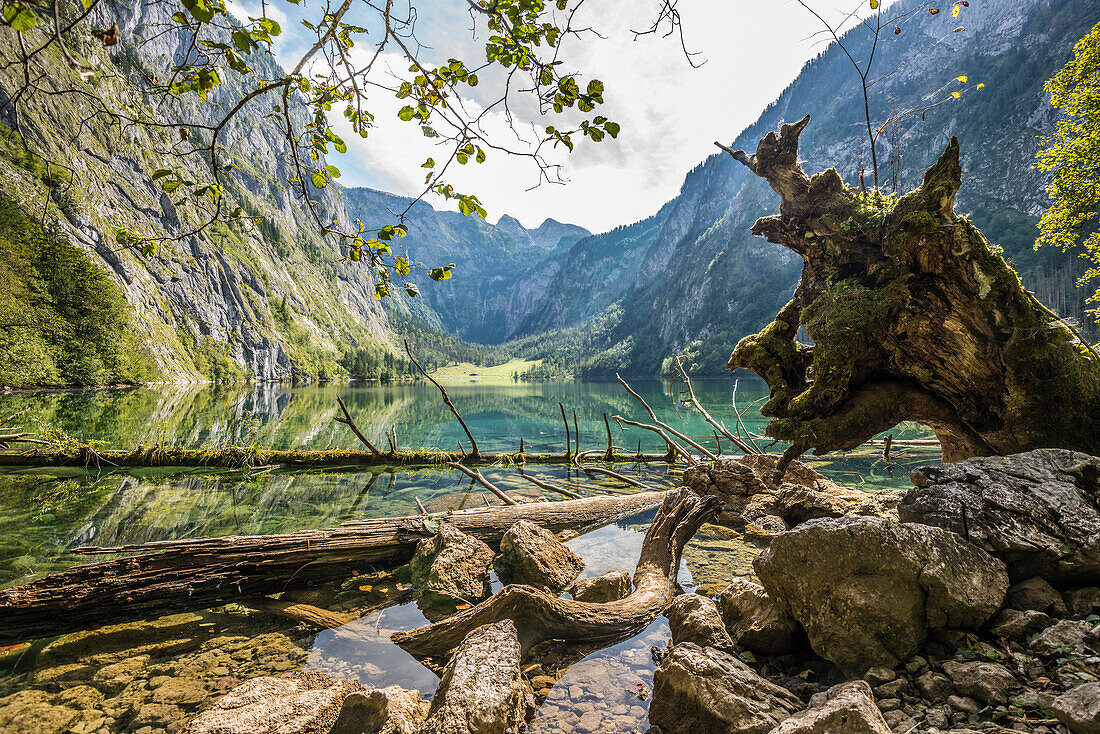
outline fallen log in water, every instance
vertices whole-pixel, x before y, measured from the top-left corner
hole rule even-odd
[[[366,451],[337,449],[311,450],[282,450],[247,447],[189,449],[158,446],[139,446],[134,449],[99,449],[83,444],[17,451],[0,451],[0,466],[32,467],[131,468],[156,467],[199,467],[244,469],[273,465],[283,469],[360,466],[412,466],[445,465],[451,461],[465,465],[570,464],[573,458],[562,453],[483,453],[476,455],[428,450],[408,450],[380,453]],[[618,452],[605,460],[609,463],[671,463],[668,455]]]
[[[488,543],[498,543],[506,531],[520,519],[530,520],[556,533],[569,528],[582,532],[600,527],[660,505],[664,492],[643,493],[481,508],[433,515],[372,519],[350,522],[336,528],[277,535],[234,536],[165,541],[112,548],[77,548],[74,552],[93,555],[135,552],[139,555],[71,568],[20,586],[0,589],[0,641],[12,641],[81,630],[100,624],[148,618],[183,610],[202,608],[285,590],[296,580],[318,582],[346,578],[354,571],[373,566],[407,562],[418,542],[431,534],[425,525],[433,519],[442,520]]]
[[[396,632],[391,639],[414,656],[439,660],[451,654],[473,629],[509,618],[515,622],[524,653],[540,642],[552,639],[585,641],[623,639],[643,629],[661,614],[673,598],[682,549],[704,522],[718,512],[720,501],[715,496],[701,496],[686,488],[665,492],[661,507],[646,533],[633,581],[635,590],[624,599],[605,603],[584,602],[557,597],[530,586],[510,585],[480,604],[431,625],[406,632]]]

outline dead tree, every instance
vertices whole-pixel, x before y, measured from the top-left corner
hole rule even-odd
[[[278,592],[306,580],[320,582],[348,578],[353,570],[404,563],[411,557],[417,543],[431,534],[427,521],[442,520],[493,545],[518,521],[526,518],[555,533],[567,529],[585,532],[657,507],[665,496],[659,491],[629,495],[481,508],[433,515],[359,520],[331,529],[302,531],[280,535],[231,536],[163,541],[113,548],[79,548],[73,552],[94,555],[129,553],[141,554],[76,567],[48,575],[27,584],[0,589],[0,642],[63,634],[97,625],[145,618],[243,600],[255,607],[255,596]]]
[[[530,586],[511,584],[480,604],[429,626],[393,634],[393,641],[414,655],[425,658],[442,659],[451,654],[473,629],[506,619],[515,621],[524,654],[541,641],[553,639],[580,641],[595,641],[623,639],[641,630],[662,613],[673,598],[682,549],[702,524],[718,511],[719,500],[712,496],[700,496],[686,488],[668,491],[646,534],[634,576],[634,591],[624,599],[606,603],[592,603],[560,598]]]
[[[768,381],[772,396],[760,411],[773,419],[767,435],[790,442],[786,462],[812,449],[816,454],[851,449],[903,421],[916,421],[934,429],[947,462],[978,455],[1008,454],[1040,447],[1061,447],[1100,454],[1100,358],[1061,319],[1024,289],[1017,275],[974,225],[954,211],[954,198],[961,185],[960,146],[954,137],[917,189],[899,198],[863,194],[843,183],[835,168],[808,177],[797,162],[798,142],[809,116],[764,137],[752,157],[741,151],[728,151],[781,195],[780,214],[759,219],[751,231],[800,254],[805,266],[793,298],[761,332],[741,339],[727,366],[750,368]],[[795,341],[799,327],[804,327],[814,346]]]

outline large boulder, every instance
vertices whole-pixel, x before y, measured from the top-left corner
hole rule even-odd
[[[876,706],[870,686],[867,682],[859,680],[836,685],[825,692],[823,702],[787,719],[774,729],[770,734],[891,734],[891,729]]]
[[[957,463],[918,468],[910,475],[915,487],[906,494],[898,509],[902,520],[933,525],[959,533],[1006,562],[1010,578],[1015,581],[1040,576],[1060,586],[1093,582],[1100,577],[1100,458],[1063,449],[1041,449],[1009,456],[976,458]]]
[[[840,486],[801,462],[791,461],[779,483],[775,478],[778,458],[774,455],[765,454],[721,459],[708,464],[699,464],[684,470],[683,483],[698,493],[719,496],[725,505],[718,521],[733,525],[749,525],[759,528],[793,525],[815,518],[854,515],[870,515],[896,518],[895,507],[903,493],[897,491],[883,491],[872,494]]]
[[[923,525],[898,523],[870,516],[811,520],[776,538],[753,564],[769,596],[804,627],[814,651],[848,671],[860,671],[874,665],[895,666],[918,651],[930,628],[977,629],[1001,607],[1009,583],[1002,563],[954,533]]]
[[[528,716],[534,709],[534,699],[530,688],[520,670],[520,646],[515,625],[510,619],[480,627],[469,633],[454,653],[446,667],[432,702],[427,719],[420,730],[421,734],[517,734],[525,724]]]
[[[649,720],[665,734],[765,734],[804,706],[802,702],[788,691],[764,679],[733,655],[713,648],[704,648],[688,642],[674,646],[654,675],[653,699],[650,706]]]
[[[292,678],[261,677],[244,682],[216,701],[213,707],[199,714],[186,728],[186,734],[237,734],[242,731],[251,734],[328,734],[338,717],[344,700],[352,693],[363,688],[358,682],[333,679],[323,673],[311,672]]]
[[[409,565],[413,584],[423,591],[429,591],[472,602],[480,601],[490,594],[489,574],[493,564],[494,554],[491,548],[479,539],[471,537],[452,525],[441,523],[436,534],[419,542]]]
[[[422,699],[419,691],[409,690],[396,686],[352,693],[345,699],[336,722],[329,734],[417,734],[427,716],[430,704]]]
[[[690,642],[702,647],[713,647],[721,649],[733,649],[733,642],[724,625],[714,600],[699,594],[690,593],[677,596],[666,612],[669,623],[673,646],[685,642]]]
[[[513,525],[504,535],[500,544],[500,553],[495,562],[495,567],[501,581],[507,584],[524,584],[540,588],[554,594],[559,594],[576,579],[584,567],[583,561],[560,542],[553,533],[528,520],[521,520]]]
[[[593,603],[605,603],[622,599],[629,595],[632,589],[632,582],[630,574],[622,570],[616,570],[591,578],[577,580],[570,589],[570,593],[575,600]]]
[[[734,579],[719,595],[717,605],[728,633],[735,643],[755,652],[777,655],[793,653],[804,642],[805,637],[798,623],[772,600],[761,586],[745,579]]]
[[[1057,697],[1050,708],[1059,721],[1067,727],[1074,734],[1100,734],[1100,683],[1093,682],[1080,685]]]

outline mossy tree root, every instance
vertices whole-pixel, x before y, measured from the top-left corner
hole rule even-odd
[[[815,453],[852,449],[902,421],[916,421],[934,429],[947,462],[978,455],[1008,454],[1040,447],[1061,447],[1100,454],[1100,360],[1061,319],[1024,289],[1017,275],[976,227],[953,211],[962,173],[958,140],[953,138],[918,188],[898,198],[846,187],[835,168],[808,177],[797,162],[798,140],[809,121],[809,117],[764,136],[752,157],[739,150],[730,153],[768,183],[781,196],[780,214],[759,219],[751,231],[800,254],[805,267],[793,298],[761,332],[740,340],[727,367],[752,369],[768,381],[772,394],[761,413],[772,418],[767,435],[792,442],[787,461],[813,449]],[[805,328],[814,346],[795,341],[799,326]]]

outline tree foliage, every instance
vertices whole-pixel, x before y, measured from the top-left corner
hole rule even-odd
[[[15,34],[19,55],[1,65],[22,75],[24,86],[1,105],[16,110],[38,94],[57,94],[42,83],[47,77],[46,57],[60,55],[84,82],[85,88],[68,90],[75,103],[89,108],[122,130],[135,125],[167,133],[164,153],[181,164],[156,170],[152,177],[166,194],[202,213],[195,228],[168,238],[123,227],[116,234],[118,244],[154,256],[159,240],[187,238],[223,220],[258,220],[232,199],[227,179],[237,166],[228,150],[231,124],[246,109],[265,109],[265,119],[287,141],[288,182],[323,236],[338,240],[347,260],[363,263],[374,271],[378,298],[400,289],[415,296],[414,270],[436,281],[450,278],[453,265],[422,265],[397,256],[391,248],[407,231],[404,212],[393,212],[393,222],[340,224],[319,202],[319,192],[341,175],[333,160],[349,148],[342,136],[350,133],[366,139],[378,125],[416,125],[424,136],[439,143],[441,154],[409,163],[425,173],[421,197],[431,193],[454,201],[462,215],[487,216],[475,193],[456,190],[448,178],[458,167],[482,163],[495,154],[528,158],[544,182],[559,182],[559,167],[548,155],[555,147],[571,152],[582,138],[597,143],[620,134],[619,124],[596,111],[604,102],[604,83],[571,69],[562,48],[563,40],[595,31],[573,24],[583,0],[462,0],[457,4],[469,15],[471,32],[485,52],[481,59],[443,59],[417,36],[418,11],[412,0],[324,0],[308,9],[300,0],[260,4],[258,16],[233,17],[225,0],[153,0],[155,23],[135,31],[139,44],[166,34],[183,40],[184,53],[145,74],[141,84],[151,105],[146,109],[102,93],[95,83],[102,70],[81,51],[89,37],[106,47],[120,44],[120,13],[108,0],[0,0],[0,31]],[[518,96],[533,100],[546,125],[529,131],[513,127],[514,135],[493,135],[487,117],[501,112],[511,123]],[[286,34],[277,18],[289,18],[307,30],[306,48],[279,58],[282,68],[269,63],[274,44]],[[657,4],[657,22],[679,27],[675,0]],[[383,110],[389,97],[402,105],[392,120]],[[166,119],[159,111],[168,108],[180,114]],[[200,161],[202,176],[185,161]]]
[[[1053,106],[1065,113],[1046,147],[1037,155],[1037,167],[1054,175],[1047,189],[1053,204],[1044,214],[1039,224],[1040,234],[1035,246],[1056,246],[1066,251],[1080,249],[1082,256],[1090,260],[1090,266],[1081,280],[1081,285],[1100,276],[1100,24],[1074,46],[1074,58],[1045,85]],[[1100,304],[1100,288],[1089,300]],[[1092,311],[1100,323],[1100,307]]]

